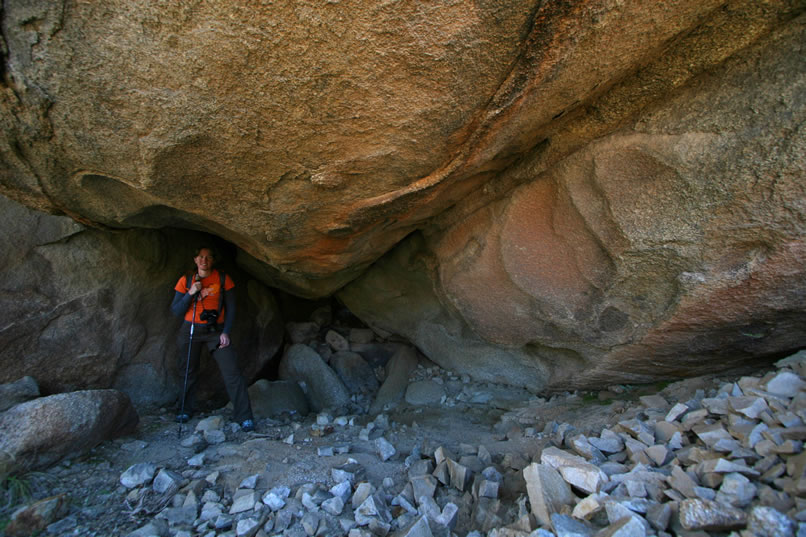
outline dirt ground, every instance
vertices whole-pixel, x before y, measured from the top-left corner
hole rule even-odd
[[[713,389],[731,377],[699,377],[664,386],[614,387],[612,391],[558,394],[547,400],[511,387],[482,384],[469,386],[469,392],[484,394],[483,402],[413,406],[402,402],[384,413],[389,421],[367,433],[367,423],[379,421],[369,415],[342,416],[350,423],[339,426],[334,416],[322,417],[312,414],[296,421],[258,420],[256,432],[246,433],[229,423],[225,426],[226,442],[207,447],[205,464],[199,469],[190,468],[187,461],[199,450],[183,446],[173,412],[165,409],[143,414],[136,434],[102,444],[80,459],[64,462],[44,472],[33,473],[22,478],[28,491],[15,501],[7,492],[0,518],[0,529],[18,503],[66,492],[71,502],[70,514],[48,530],[46,535],[73,536],[123,536],[145,524],[154,514],[127,502],[128,490],[120,484],[120,475],[133,464],[146,462],[184,474],[187,478],[219,471],[218,489],[230,495],[247,476],[259,475],[256,489],[263,490],[282,484],[294,489],[306,483],[333,484],[331,469],[342,465],[351,457],[365,469],[364,479],[379,488],[387,476],[394,481],[393,491],[399,492],[407,481],[405,458],[417,448],[428,457],[440,446],[458,454],[485,446],[496,461],[508,455],[529,463],[551,439],[551,429],[564,422],[584,433],[593,433],[642,412],[639,396],[658,392],[672,404],[692,397],[697,389]],[[380,459],[374,439],[382,435],[398,452],[385,462]],[[226,409],[198,416],[183,427],[181,438],[186,438],[201,418],[211,415],[230,416]]]

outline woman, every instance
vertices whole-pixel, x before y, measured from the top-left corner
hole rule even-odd
[[[229,397],[234,406],[233,417],[245,432],[254,430],[254,421],[246,384],[238,366],[237,354],[231,345],[230,335],[235,315],[235,303],[234,284],[230,277],[213,268],[215,257],[211,248],[204,246],[198,249],[194,256],[196,271],[180,278],[175,287],[176,292],[170,309],[175,315],[185,317],[178,338],[180,357],[186,373],[185,389],[176,421],[183,423],[189,420],[194,409],[200,357],[202,347],[206,347],[217,363]]]

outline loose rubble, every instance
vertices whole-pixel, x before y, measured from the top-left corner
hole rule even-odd
[[[773,371],[699,389],[684,400],[673,400],[674,388],[603,408],[615,419],[598,427],[544,418],[551,404],[581,404],[579,394],[560,394],[549,400],[535,397],[501,409],[483,442],[474,443],[469,430],[466,436],[441,435],[438,427],[425,431],[426,408],[455,408],[460,413],[507,406],[493,385],[478,385],[435,367],[420,365],[409,371],[408,386],[418,386],[384,413],[334,415],[324,410],[306,419],[261,419],[256,433],[243,433],[223,419],[224,411],[195,420],[162,458],[132,464],[116,473],[116,492],[108,494],[107,509],[118,509],[123,529],[102,531],[80,524],[82,512],[66,514],[62,501],[48,500],[60,508],[38,509],[37,526],[49,535],[108,535],[182,537],[346,536],[355,537],[537,537],[754,536],[806,536],[806,381],[806,350],[779,362]],[[134,454],[147,450],[147,443],[123,439],[106,448]],[[13,515],[5,531],[8,536],[27,535],[22,510]],[[176,431],[169,426],[160,433],[164,443]],[[341,348],[345,343],[330,333],[329,341]],[[115,472],[111,464],[104,463],[105,477]],[[59,469],[69,473],[70,464]]]

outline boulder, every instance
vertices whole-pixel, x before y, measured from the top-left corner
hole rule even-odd
[[[90,390],[53,395],[19,404],[0,415],[0,430],[5,431],[0,437],[0,452],[6,459],[1,466],[5,474],[45,468],[54,464],[64,458],[81,455],[104,441],[129,434],[135,431],[139,418],[128,396],[118,390]]]
[[[397,402],[403,398],[408,385],[408,378],[412,371],[417,367],[418,359],[416,351],[408,347],[403,347],[396,353],[392,357],[386,367],[386,377],[383,383],[380,387],[370,408],[370,413],[376,414],[382,411],[385,405]]]
[[[294,3],[251,9],[236,4],[183,10],[159,3],[137,4],[122,1],[57,10],[45,2],[5,9],[6,66],[17,90],[2,98],[4,189],[40,208],[67,212],[105,226],[208,228],[241,245],[264,265],[265,275],[300,293],[326,294],[338,288],[420,224],[472,193],[477,204],[499,194],[480,187],[494,174],[537,152],[549,163],[617,126],[651,101],[668,98],[668,93],[792,17],[784,2],[759,11],[744,5],[725,13],[717,0],[678,0],[663,10],[647,2],[614,5],[597,0],[583,6],[515,0],[502,4],[446,4],[430,10],[418,4],[323,4],[301,14]],[[154,25],[143,40],[143,21]],[[694,28],[704,34],[698,42],[690,34]],[[226,32],[197,30],[226,27]],[[649,85],[637,72],[654,79]]]
[[[8,524],[4,527],[4,534],[10,537],[26,537],[39,534],[45,530],[47,526],[67,515],[70,511],[69,498],[65,493],[54,496],[37,501],[30,505],[22,507],[13,513]]]
[[[330,360],[330,365],[342,381],[351,394],[372,394],[376,392],[379,386],[378,381],[372,368],[364,358],[359,353],[348,351],[341,351],[335,353]]]
[[[346,407],[350,401],[349,392],[337,375],[321,358],[311,347],[303,344],[294,344],[288,348],[280,362],[278,373],[281,379],[305,383],[305,389],[311,410],[317,412],[327,409],[337,409]]]
[[[29,376],[25,376],[17,381],[5,384],[0,384],[0,412],[3,412],[17,404],[39,397],[40,394],[38,385],[35,379]]]
[[[303,416],[307,415],[309,411],[309,406],[304,392],[297,382],[285,380],[277,381],[269,381],[265,379],[260,379],[248,388],[253,413],[257,419],[276,416],[285,413]]]

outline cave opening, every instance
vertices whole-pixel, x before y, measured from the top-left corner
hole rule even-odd
[[[269,265],[262,266],[235,244],[213,233],[185,228],[166,228],[162,231],[168,239],[168,251],[182,258],[181,266],[177,261],[170,263],[187,271],[194,267],[189,261],[199,247],[206,246],[213,248],[216,258],[215,267],[231,277],[235,285],[237,307],[233,331],[233,343],[238,353],[239,363],[249,385],[267,382],[273,384],[288,380],[290,373],[281,371],[290,349],[296,345],[295,353],[308,353],[310,359],[320,361],[320,374],[342,382],[353,399],[362,398],[377,390],[385,375],[384,368],[394,354],[406,346],[416,355],[413,345],[403,337],[372,328],[354,313],[334,294],[315,298],[303,297],[276,286]],[[205,352],[202,356],[201,391],[211,409],[228,402],[221,385],[215,361]],[[320,383],[311,379],[307,384]],[[326,385],[327,378],[320,381]]]

